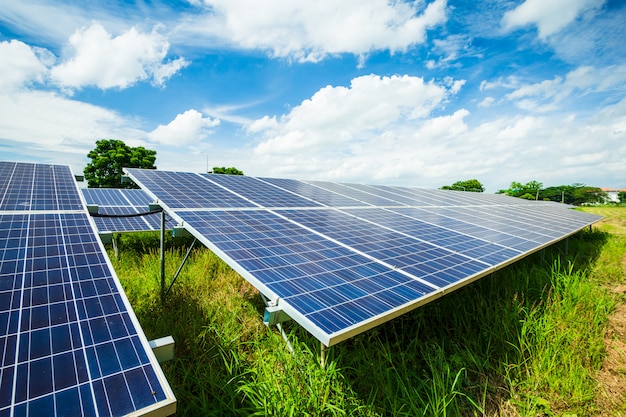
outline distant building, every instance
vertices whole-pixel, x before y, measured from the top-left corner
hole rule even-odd
[[[621,189],[607,188],[602,188],[600,189],[606,193],[608,197],[608,201],[617,203],[621,202],[618,194],[621,192],[626,192],[626,188]]]

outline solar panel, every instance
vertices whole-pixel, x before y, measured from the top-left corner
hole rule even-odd
[[[0,261],[0,416],[118,416],[132,414],[170,415],[175,412],[175,398],[153,354],[115,275],[81,200],[69,167],[64,166],[0,162]]]
[[[327,346],[332,345],[398,316],[560,240],[599,220],[599,216],[570,210],[564,206],[543,204],[505,196],[476,193],[351,184],[338,184],[327,182],[168,172],[128,169],[129,176],[202,242],[226,261],[276,305]],[[191,195],[187,198],[177,192],[184,188]]]
[[[143,213],[147,212],[149,204],[154,201],[143,190],[135,189],[86,188],[81,190],[87,205],[98,205],[98,214],[113,215],[125,215]],[[161,217],[160,213],[156,213],[143,216],[133,217],[94,217],[94,221],[99,233],[116,233],[160,230],[161,226]],[[174,225],[169,215],[166,219],[166,229],[171,229]]]

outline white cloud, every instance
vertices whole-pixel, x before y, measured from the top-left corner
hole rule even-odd
[[[48,71],[48,69],[45,63],[49,62],[50,54],[49,52],[40,48],[32,48],[22,42],[15,40],[0,42],[0,75],[0,91],[4,91],[16,89],[35,82],[42,83]]]
[[[203,114],[194,109],[190,109],[179,115],[167,125],[160,125],[154,130],[147,135],[149,139],[155,142],[172,145],[180,145],[198,142],[206,137],[211,133],[211,129],[219,125],[220,119],[212,119],[209,117],[204,117]]]
[[[371,183],[389,183],[438,187],[461,179],[479,178],[491,192],[507,187],[511,182],[537,180],[553,186],[581,182],[602,187],[602,178],[623,178],[626,173],[623,162],[626,158],[626,100],[583,115],[554,113],[538,116],[503,114],[476,124],[471,124],[473,116],[464,108],[447,115],[432,115],[440,112],[452,93],[454,82],[444,82],[439,85],[421,82],[415,77],[382,78],[374,75],[355,79],[349,87],[325,87],[283,116],[263,117],[250,125],[249,132],[267,136],[251,153],[239,148],[241,166],[250,175],[257,175]],[[597,89],[602,80],[591,86],[586,82],[589,69],[579,69],[561,77],[556,82],[539,83],[533,88],[519,89],[517,101],[558,93],[563,88]],[[419,89],[432,88],[437,99],[421,102]],[[411,118],[411,114],[417,107],[421,116]],[[496,99],[489,96],[485,104],[494,104]],[[409,80],[414,84],[413,90],[407,87]]]
[[[69,39],[72,56],[51,70],[51,76],[54,81],[63,87],[80,88],[84,86],[93,85],[102,89],[115,88],[125,88],[139,81],[150,80],[157,85],[162,85],[165,80],[189,63],[182,58],[164,63],[169,47],[168,41],[155,29],[149,33],[142,33],[134,27],[114,37],[101,24],[94,23],[90,26],[76,31]]]
[[[241,48],[270,50],[274,56],[294,58],[303,61],[319,61],[328,54],[349,53],[360,55],[376,50],[402,51],[413,45],[426,42],[426,31],[447,21],[446,10],[446,0],[435,0],[424,6],[424,2],[391,2],[384,0],[372,0],[365,3],[361,0],[346,0],[339,2],[332,0],[309,1],[305,0],[270,0],[260,3],[247,0],[205,0],[192,2],[197,5],[202,4],[210,10],[210,16],[184,21],[178,28],[178,32],[203,33],[211,37],[222,39]]]
[[[504,97],[509,100],[516,101],[519,107],[526,110],[543,111],[550,111],[558,108],[560,104],[575,95],[582,96],[609,90],[617,86],[626,84],[626,65],[597,68],[584,66],[571,71],[564,76],[556,76],[550,80],[546,80],[536,83],[517,86],[515,90]]]
[[[562,30],[582,14],[593,9],[601,6],[606,0],[525,0],[522,4],[504,14],[502,21],[503,27],[507,31],[533,24],[537,26],[539,39],[544,39]]]
[[[86,155],[95,145],[96,140],[104,138],[122,139],[132,146],[146,145],[141,139],[145,137],[145,133],[138,128],[139,121],[124,117],[113,111],[79,101],[68,99],[52,92],[22,91],[9,94],[0,94],[0,140],[10,151],[12,160],[30,160],[36,156],[45,161],[52,160],[57,163],[71,164],[75,172],[81,172],[86,162]]]
[[[486,97],[477,105],[480,107],[491,107],[495,102],[495,98],[490,96]]]
[[[458,91],[462,84],[453,80],[446,80],[449,90],[443,85],[438,85],[433,82],[426,82],[421,78],[406,75],[402,76],[382,77],[375,75],[357,77],[351,81],[350,87],[336,86],[328,86],[321,89],[313,95],[311,99],[304,101],[278,120],[266,116],[250,125],[250,131],[264,131],[269,138],[256,147],[257,154],[285,154],[295,152],[308,152],[337,147],[355,140],[362,140],[376,135],[398,123],[417,121],[426,117],[452,92]]]

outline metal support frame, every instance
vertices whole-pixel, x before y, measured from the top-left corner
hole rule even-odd
[[[292,354],[296,353],[295,352],[287,334],[284,329],[281,323],[285,321],[291,320],[292,319],[273,303],[270,302],[268,298],[261,294],[261,298],[266,306],[266,310],[264,316],[264,324],[268,326],[275,325],[280,332],[282,336],[286,343],[287,347]]]
[[[326,363],[327,351],[328,347],[321,342],[320,343],[320,366],[325,369]]]
[[[166,297],[169,293],[171,289],[178,277],[191,253],[192,249],[193,249],[195,244],[197,241],[197,239],[194,239],[194,240],[188,249],[185,256],[182,261],[173,278],[170,284],[165,292],[164,297]]]
[[[281,334],[286,343],[287,347],[293,355],[295,352],[287,334],[284,330],[282,323],[291,319],[281,308],[262,294],[260,294],[266,306],[264,317],[264,324],[268,326],[275,325]],[[320,342],[320,356],[319,358],[321,367],[325,369],[326,365],[327,355],[329,347]]]
[[[120,252],[119,248],[121,239],[121,235],[118,233],[112,235],[112,240],[111,240],[114,251],[114,254],[117,261],[119,261],[120,257]]]
[[[165,219],[166,221],[165,211],[161,211],[161,219],[160,242],[160,270],[161,292],[161,298],[163,302],[165,295],[165,235]]]

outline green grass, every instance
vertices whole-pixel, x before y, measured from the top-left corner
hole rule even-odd
[[[285,323],[295,352],[291,354],[277,330],[262,325],[263,302],[255,289],[207,249],[196,248],[164,303],[160,300],[158,237],[150,233],[123,237],[121,259],[112,261],[148,339],[172,334],[176,342],[175,359],[161,365],[178,399],[178,416],[218,415],[223,416],[273,415],[278,416],[415,416],[500,415],[545,416],[575,414],[580,416],[601,414],[596,399],[599,389],[594,375],[605,357],[604,337],[609,315],[620,300],[609,289],[624,283],[626,243],[626,209],[584,209],[608,216],[602,225],[571,238],[565,255],[563,243],[527,258],[425,306],[330,348],[325,369],[319,366],[319,343],[293,322]],[[185,246],[168,238],[167,275],[170,280],[185,254]]]

